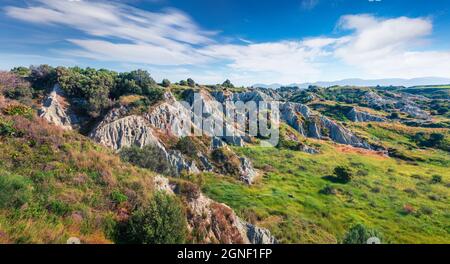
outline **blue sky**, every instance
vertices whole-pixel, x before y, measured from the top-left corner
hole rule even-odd
[[[228,78],[238,85],[250,85],[256,83],[278,83],[287,84],[295,82],[328,81],[349,78],[409,78],[430,76],[450,77],[450,0],[309,0],[276,1],[268,0],[213,0],[138,0],[116,1],[64,0],[1,0],[0,5],[0,69],[8,69],[14,66],[45,63],[53,65],[72,66],[76,65],[125,71],[138,68],[148,69],[157,81],[166,78],[176,81],[190,77],[201,83],[219,83]]]

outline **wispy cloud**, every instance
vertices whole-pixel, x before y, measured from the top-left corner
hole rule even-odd
[[[8,16],[35,24],[66,27],[78,30],[83,33],[82,37],[66,39],[74,47],[59,50],[63,58],[86,58],[96,61],[114,62],[118,65],[145,65],[154,70],[159,69],[170,77],[176,78],[194,76],[201,82],[218,82],[225,78],[231,78],[241,84],[251,84],[255,82],[271,82],[289,83],[301,81],[328,80],[335,78],[362,77],[397,77],[448,76],[450,71],[450,51],[439,51],[420,46],[432,32],[433,27],[431,19],[402,17],[392,18],[382,18],[367,14],[350,15],[344,16],[336,23],[340,37],[316,36],[296,40],[255,43],[244,39],[236,39],[235,44],[223,44],[218,41],[219,31],[204,30],[187,14],[175,9],[169,9],[159,12],[150,12],[113,1],[89,1],[37,0],[24,7],[9,6],[3,9]],[[318,1],[302,1],[306,7],[314,8]],[[193,72],[185,72],[189,68]]]
[[[306,10],[310,10],[315,8],[319,3],[319,0],[301,0],[301,8]]]
[[[341,44],[336,46],[334,51],[334,55],[345,63],[360,69],[368,75],[374,77],[400,77],[409,78],[425,76],[450,76],[450,63],[446,63],[450,60],[450,51],[444,51],[422,50],[427,47],[420,45],[426,43],[426,37],[431,35],[433,26],[431,20],[427,18],[414,18],[402,17],[386,19],[377,18],[371,15],[364,14],[360,15],[353,15],[343,16],[338,25],[343,29],[351,30],[354,32],[341,39]]]
[[[122,53],[129,53],[131,58],[141,57],[146,59],[149,64],[161,64],[161,57],[168,56],[164,64],[182,64],[195,63],[206,60],[195,52],[194,45],[202,45],[214,42],[211,38],[215,32],[201,30],[189,16],[178,10],[170,9],[160,13],[145,11],[115,2],[93,1],[72,1],[50,0],[40,0],[27,7],[5,7],[6,14],[17,19],[34,23],[52,25],[59,25],[77,29],[92,37],[103,38],[108,38],[108,40],[92,39],[88,40],[82,39],[74,39],[70,41],[86,50],[77,54],[89,55],[94,58],[100,58],[107,57],[112,60],[123,60]],[[189,61],[186,56],[193,56]]]

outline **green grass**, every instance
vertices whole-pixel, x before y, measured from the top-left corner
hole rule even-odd
[[[132,208],[146,200],[152,194],[154,187],[152,181],[154,173],[121,162],[119,158],[110,151],[96,145],[88,139],[74,132],[64,132],[38,119],[31,120],[17,115],[5,116],[0,114],[0,120],[9,122],[17,133],[4,133],[0,135],[0,243],[65,243],[70,236],[79,237],[83,243],[111,243],[111,228],[120,218],[119,212]]]
[[[450,158],[446,152],[428,150],[422,153],[423,156],[439,154],[446,166],[423,163],[412,164],[407,162],[373,154],[363,154],[356,152],[338,150],[335,145],[323,144],[321,154],[314,155],[282,149],[257,147],[237,148],[236,152],[251,158],[255,166],[264,173],[258,183],[250,187],[230,178],[207,174],[203,190],[212,198],[229,205],[245,218],[255,218],[260,225],[268,227],[282,243],[326,243],[339,241],[343,235],[353,224],[362,223],[381,232],[390,243],[450,243],[449,212],[448,198],[450,177],[447,169],[450,164]],[[355,170],[357,177],[348,184],[334,183],[322,177],[332,174],[333,169],[339,165],[347,165]],[[339,190],[337,195],[326,195],[319,192],[327,186],[331,186]],[[430,184],[433,175],[441,175],[444,183]],[[410,205],[417,211],[408,215],[403,212],[404,205]]]

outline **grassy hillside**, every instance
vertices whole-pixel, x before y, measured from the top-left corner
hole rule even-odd
[[[263,147],[236,148],[236,151],[251,158],[263,174],[258,184],[248,187],[232,179],[209,174],[205,175],[206,181],[203,189],[212,198],[228,204],[236,210],[245,218],[268,228],[282,243],[326,243],[339,241],[350,227],[357,223],[362,223],[381,232],[385,241],[393,243],[450,243],[449,211],[450,177],[448,170],[450,159],[448,152],[434,149],[411,149],[406,146],[416,146],[404,131],[371,126],[369,127],[361,125],[360,130],[388,145],[399,148],[407,155],[420,156],[416,161],[405,161],[384,156],[377,153],[316,141],[321,147],[321,154],[313,155],[285,149],[261,148]],[[332,176],[334,168],[339,165],[345,165],[352,169],[355,175],[353,180],[346,184],[340,183]]]
[[[146,170],[136,168],[121,162],[119,158],[108,150],[94,144],[86,138],[74,132],[65,132],[35,116],[32,109],[0,99],[0,243],[65,243],[70,236],[79,237],[83,243],[112,243],[112,233],[116,222],[127,217],[134,208],[143,203],[152,195],[154,187],[153,180],[154,174]]]

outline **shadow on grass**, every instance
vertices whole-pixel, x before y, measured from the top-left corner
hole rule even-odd
[[[334,176],[330,175],[325,175],[327,176],[323,176],[322,179],[326,180],[333,183],[345,184],[348,182],[343,181],[340,179]]]

